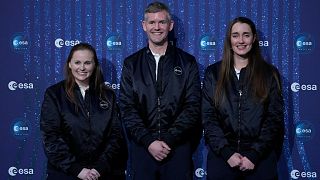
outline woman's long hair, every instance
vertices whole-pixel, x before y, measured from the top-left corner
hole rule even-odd
[[[267,77],[268,71],[272,71],[272,66],[267,63],[263,58],[259,46],[259,42],[256,28],[253,22],[249,18],[243,17],[238,17],[230,22],[227,32],[224,43],[224,47],[222,61],[218,79],[216,89],[214,93],[214,102],[217,106],[221,104],[225,99],[227,86],[230,81],[230,78],[234,70],[234,56],[233,58],[234,53],[232,49],[231,40],[232,27],[236,23],[243,23],[248,24],[252,31],[254,37],[256,37],[251,49],[248,53],[248,64],[246,68],[247,73],[245,82],[251,83],[251,91],[255,98],[260,102],[265,100],[268,96]]]
[[[66,81],[65,82],[65,87],[68,99],[77,106],[78,105],[75,97],[74,90],[74,89],[76,85],[75,79],[70,68],[69,69],[69,64],[75,52],[79,50],[89,50],[93,55],[95,67],[91,76],[89,80],[90,88],[94,88],[95,93],[99,95],[103,90],[105,87],[104,82],[104,78],[102,73],[100,64],[97,57],[96,51],[90,44],[86,43],[80,43],[74,46],[73,46],[68,56],[67,61],[64,66],[65,76]]]

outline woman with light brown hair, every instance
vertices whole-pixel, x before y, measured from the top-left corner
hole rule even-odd
[[[124,168],[122,175],[115,176],[113,173],[115,169],[115,163],[121,160],[118,158],[124,155],[119,155],[120,152],[127,152],[122,150],[125,146],[125,142],[123,138],[116,99],[114,92],[104,84],[104,80],[97,57],[95,49],[90,45],[86,43],[81,43],[74,46],[71,50],[65,65],[66,79],[50,87],[46,90],[41,110],[40,128],[42,133],[44,150],[48,160],[47,167],[47,179],[50,180],[64,179],[62,180],[81,179],[85,180],[108,179],[124,179]]]

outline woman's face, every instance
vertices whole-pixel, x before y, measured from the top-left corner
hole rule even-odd
[[[75,80],[78,85],[87,86],[89,85],[90,76],[91,76],[94,70],[95,66],[94,60],[94,56],[92,52],[88,50],[78,50],[76,51],[75,51],[69,63],[69,67],[71,70],[73,77],[74,75]]]
[[[256,37],[253,34],[251,29],[249,25],[245,23],[238,22],[234,24],[231,31],[231,43],[232,49],[234,53],[234,56],[246,57],[246,56],[251,49],[252,47],[253,42],[254,42]]]

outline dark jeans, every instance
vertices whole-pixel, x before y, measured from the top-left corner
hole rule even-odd
[[[147,149],[143,147],[132,142],[131,149],[131,167],[132,169],[131,176],[133,180],[192,180],[192,149],[190,143],[187,143],[179,146],[172,150],[169,155],[166,159],[160,162],[154,159]]]

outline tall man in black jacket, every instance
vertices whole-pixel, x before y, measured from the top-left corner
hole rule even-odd
[[[143,28],[148,37],[148,46],[131,55],[125,59],[123,67],[121,80],[120,101],[121,112],[124,123],[131,145],[130,147],[132,174],[133,179],[141,180],[148,179],[146,180],[161,179],[165,180],[176,179],[192,179],[192,140],[200,123],[200,81],[197,63],[194,57],[178,48],[171,46],[168,42],[168,34],[173,28],[174,23],[171,18],[169,10],[167,6],[159,2],[155,2],[148,5],[144,12],[144,19],[142,23]]]

